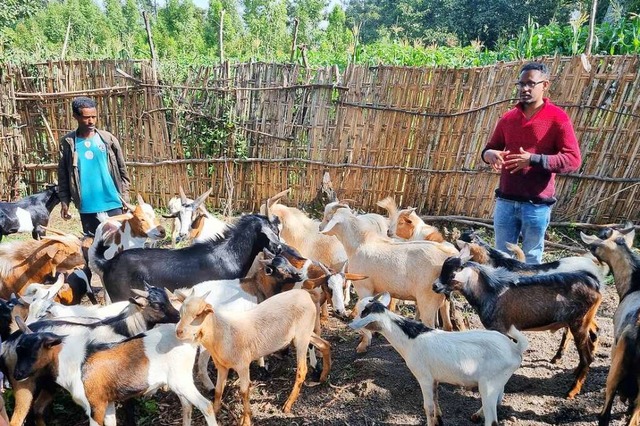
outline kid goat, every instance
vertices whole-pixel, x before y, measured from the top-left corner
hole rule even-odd
[[[441,412],[438,405],[436,388],[439,383],[447,383],[465,386],[478,386],[482,401],[482,406],[472,417],[472,421],[478,421],[484,413],[484,426],[498,426],[497,404],[501,402],[505,384],[520,365],[528,343],[524,335],[512,326],[507,333],[515,342],[499,332],[482,330],[451,332],[431,329],[419,322],[399,316],[386,308],[391,299],[389,293],[382,293],[372,298],[368,297],[360,300],[357,305],[358,316],[349,325],[355,329],[365,328],[381,333],[404,359],[407,365],[420,384],[423,395],[425,412],[429,426],[442,424]]]
[[[0,202],[0,242],[3,236],[19,232],[31,232],[33,239],[39,239],[45,235],[45,230],[41,227],[48,225],[50,213],[56,205],[61,202],[57,194],[56,185],[48,185],[46,190],[39,193],[28,196],[16,202]]]
[[[576,373],[576,377],[567,397],[571,399],[580,392],[593,358],[598,336],[591,328],[598,307],[601,301],[600,282],[596,276],[586,271],[530,276],[523,276],[503,268],[496,269],[468,261],[470,257],[469,248],[465,247],[458,256],[451,257],[445,261],[439,279],[432,285],[435,292],[447,294],[456,291],[462,294],[477,312],[485,328],[506,333],[512,325],[521,330],[536,331],[554,331],[567,326],[574,337],[580,360]]]
[[[640,395],[639,391],[640,375],[640,256],[631,250],[635,234],[633,226],[618,231],[610,229],[604,233],[604,240],[594,236],[589,236],[581,233],[581,238],[589,247],[591,251],[598,259],[607,263],[611,269],[615,280],[615,284],[620,300],[619,304],[614,315],[614,343],[612,347],[611,364],[607,379],[604,405],[600,415],[599,426],[609,425],[613,401],[616,393],[620,395],[621,399],[629,402],[629,413],[631,417],[627,424],[636,426],[640,424]]]
[[[181,318],[176,328],[178,338],[203,345],[212,356],[218,373],[215,392],[214,411],[218,414],[229,369],[233,369],[238,373],[243,407],[242,426],[251,425],[251,412],[249,400],[249,389],[250,381],[249,368],[250,362],[275,352],[293,343],[296,351],[297,365],[296,379],[292,391],[283,408],[285,413],[289,412],[297,398],[307,373],[306,352],[310,342],[323,353],[323,367],[320,380],[327,381],[331,363],[330,344],[313,332],[315,321],[315,306],[308,291],[295,289],[274,296],[261,303],[254,309],[243,312],[226,312],[215,309],[201,297],[191,296],[184,301],[180,311]]]

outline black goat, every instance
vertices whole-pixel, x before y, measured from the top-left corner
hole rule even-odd
[[[57,186],[53,185],[49,185],[46,190],[39,193],[28,196],[16,202],[0,202],[0,242],[4,236],[15,233],[31,231],[33,238],[37,240],[47,233],[42,227],[48,225],[50,214],[54,207],[61,202],[57,194]]]
[[[100,241],[92,247],[90,254],[91,262],[102,277],[105,290],[112,302],[125,300],[130,296],[132,288],[141,289],[144,281],[159,287],[164,287],[171,290],[192,286],[203,281],[242,278],[247,274],[257,254],[265,248],[276,253],[280,252],[281,244],[277,221],[269,221],[265,215],[248,215],[239,219],[236,224],[225,231],[224,237],[218,240],[196,243],[191,246],[179,249],[165,249],[155,248],[127,250],[107,260],[103,257],[107,246]]]

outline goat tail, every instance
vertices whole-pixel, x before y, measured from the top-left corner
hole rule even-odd
[[[512,324],[507,334],[508,336],[514,340],[516,344],[516,348],[520,354],[522,356],[528,347],[528,341],[525,335],[521,332]]]
[[[390,196],[382,200],[379,200],[376,204],[380,207],[386,210],[389,214],[390,215],[396,214],[398,210],[394,199]]]
[[[88,264],[90,269],[94,272],[98,273],[98,275],[102,277],[106,269],[106,265],[108,261],[105,256],[105,252],[109,247],[102,238],[95,240],[94,241],[89,249],[89,254],[88,256],[89,260]]]

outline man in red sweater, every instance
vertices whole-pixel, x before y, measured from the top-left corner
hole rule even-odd
[[[571,121],[564,111],[543,96],[549,85],[549,72],[546,65],[534,61],[522,67],[517,84],[520,102],[501,117],[491,138],[482,153],[482,159],[501,173],[494,215],[496,249],[506,251],[506,243],[516,243],[521,234],[527,263],[541,263],[545,232],[550,220],[551,207],[555,202],[555,174],[576,171],[581,165],[581,154]]]

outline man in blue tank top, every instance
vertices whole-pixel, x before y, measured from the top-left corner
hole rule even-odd
[[[73,201],[80,213],[84,234],[94,234],[99,223],[97,213],[106,212],[110,217],[122,213],[122,203],[120,197],[127,199],[130,182],[119,141],[110,133],[96,128],[97,113],[96,104],[91,98],[79,97],[73,100],[72,105],[73,115],[78,123],[77,129],[64,136],[60,143],[61,156],[58,167],[58,176],[59,194],[61,201],[61,214],[64,219],[71,218],[68,212],[69,202]]]

